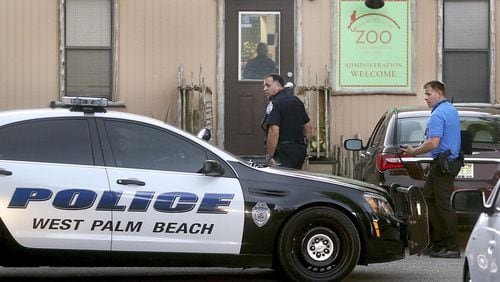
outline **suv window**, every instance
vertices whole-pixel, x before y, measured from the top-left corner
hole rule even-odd
[[[471,133],[473,144],[473,148],[477,149],[482,148],[497,148],[500,143],[500,118],[494,117],[480,117],[460,116],[461,130],[469,131]],[[426,140],[425,133],[428,116],[423,117],[399,118],[397,122],[397,144],[407,144],[415,146]]]
[[[463,117],[461,120],[461,129],[466,130],[470,132],[472,137],[473,147],[480,147],[481,145],[494,144],[500,144],[500,118],[488,117],[489,118],[481,117]]]
[[[24,122],[5,126],[0,128],[0,159],[9,160],[41,162],[94,165],[88,121],[84,119],[50,119]]]
[[[419,144],[425,140],[425,132],[427,120],[427,117],[413,117],[411,118],[399,118],[397,122],[397,144],[408,144],[414,146]]]
[[[369,139],[368,143],[368,147],[377,147],[381,144],[383,144],[386,130],[387,126],[387,124],[386,120],[388,116],[388,112],[381,117],[381,118],[377,123],[377,124]]]
[[[161,129],[134,123],[108,120],[106,120],[105,125],[111,148],[115,160],[116,166],[121,167],[186,172],[196,172],[200,170],[207,157],[203,149],[179,136],[173,134]]]

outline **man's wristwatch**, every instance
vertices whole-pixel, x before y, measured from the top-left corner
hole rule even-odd
[[[266,155],[265,158],[266,160],[270,160],[274,158],[273,157],[269,155]]]

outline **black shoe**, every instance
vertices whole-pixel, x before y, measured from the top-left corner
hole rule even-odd
[[[435,258],[461,258],[460,253],[460,251],[447,250],[443,249],[442,251],[435,253],[431,254],[430,257]]]

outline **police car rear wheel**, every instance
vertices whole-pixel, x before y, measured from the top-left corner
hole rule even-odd
[[[286,223],[280,236],[277,252],[280,265],[280,270],[294,280],[307,281],[327,281],[340,280],[346,277],[354,268],[357,264],[360,254],[360,240],[356,228],[349,218],[342,213],[333,209],[316,207],[307,209],[299,213]]]

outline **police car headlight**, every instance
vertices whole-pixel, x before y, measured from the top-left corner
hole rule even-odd
[[[394,212],[387,199],[379,195],[370,193],[365,193],[363,196],[366,201],[371,208],[373,212],[380,215],[384,215],[389,216],[394,215]]]

